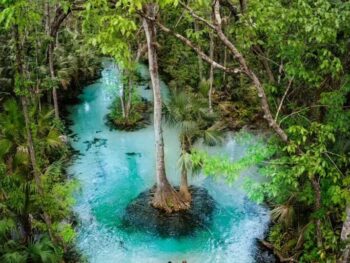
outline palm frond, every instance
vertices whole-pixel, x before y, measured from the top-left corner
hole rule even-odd
[[[11,141],[5,138],[1,139],[0,140],[0,159],[9,152],[13,144]]]
[[[294,215],[294,207],[290,204],[281,204],[283,205],[276,206],[271,212],[271,217],[273,221],[281,223],[285,225],[286,226],[290,226],[292,223]]]
[[[57,249],[49,239],[45,238],[42,239],[29,245],[27,251],[29,259],[33,262],[44,263],[51,263],[59,262],[61,258],[61,255]]]
[[[220,144],[224,141],[223,133],[221,131],[212,129],[208,129],[203,131],[203,141],[206,145],[213,146]]]
[[[6,263],[23,263],[27,262],[27,258],[25,254],[23,252],[19,251],[12,251],[4,254],[1,258],[1,262]]]

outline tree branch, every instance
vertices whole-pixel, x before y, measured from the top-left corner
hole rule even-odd
[[[241,71],[237,68],[228,68],[224,66],[213,60],[207,55],[197,46],[191,41],[187,38],[175,32],[153,18],[149,17],[143,13],[142,12],[138,12],[139,15],[149,20],[151,20],[155,21],[157,25],[160,29],[166,33],[172,34],[174,36],[181,41],[186,45],[193,49],[200,57],[215,68],[220,69],[226,72],[235,74]]]
[[[213,0],[213,18],[216,32],[221,41],[225,44],[232,53],[239,63],[243,72],[251,79],[258,93],[260,99],[261,107],[264,113],[264,117],[267,121],[269,125],[285,143],[288,141],[288,137],[285,132],[274,119],[271,112],[266,94],[262,84],[256,74],[249,68],[245,59],[232,42],[225,35],[222,30],[222,21],[220,13],[220,4],[219,0]]]
[[[197,20],[202,22],[212,29],[215,29],[215,26],[211,23],[205,19],[196,14],[193,9],[192,9],[187,5],[180,1],[179,3],[189,12],[191,16]]]
[[[293,258],[295,257],[284,257],[284,256],[281,252],[281,251],[276,248],[275,247],[274,245],[264,240],[259,240],[262,245],[263,245],[270,250],[272,250],[274,254],[278,256],[279,260],[282,262],[299,262]]]
[[[293,79],[290,79],[286,90],[283,95],[280,103],[277,110],[274,120],[277,121],[279,113],[282,107],[284,101],[293,81],[294,77],[291,78]]]
[[[56,10],[56,13],[53,21],[50,26],[50,36],[53,38],[55,38],[60,27],[63,22],[68,16],[71,12],[72,10],[70,7],[65,13],[62,7],[58,7]]]
[[[185,44],[191,48],[204,60],[210,64],[215,68],[220,69],[226,72],[235,74],[241,71],[237,68],[229,68],[225,67],[217,62],[213,60],[201,50],[201,49],[188,39],[181,35],[173,31],[157,21],[156,23],[161,30],[167,33],[171,34],[180,40]]]

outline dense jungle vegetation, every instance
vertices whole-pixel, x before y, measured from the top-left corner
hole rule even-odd
[[[152,205],[156,208],[171,213],[189,209],[192,201],[187,176],[199,169],[208,176],[222,176],[229,183],[235,180],[244,169],[257,164],[264,181],[245,180],[247,195],[256,202],[266,204],[271,208],[271,226],[262,244],[273,252],[281,262],[350,262],[350,154],[350,2],[343,0],[188,0],[0,0],[0,262],[85,262],[84,258],[75,245],[74,191],[79,187],[79,182],[68,176],[65,168],[73,153],[69,143],[65,107],[75,101],[83,86],[99,76],[102,56],[114,58],[123,73],[123,85],[120,95],[112,104],[109,119],[119,129],[132,130],[145,127],[153,114],[156,162],[155,168],[156,184]],[[252,146],[245,157],[234,163],[222,156],[212,156],[193,148],[199,139],[212,146],[222,142],[224,132],[242,129],[263,135],[263,142]],[[165,171],[162,119],[180,129],[179,139],[181,147],[181,185],[175,189],[168,180]],[[153,91],[154,103],[146,103],[135,91],[135,84],[142,82],[136,67],[140,62],[147,63],[150,73],[150,87]],[[161,96],[159,74],[165,78],[170,90],[170,102],[164,106]]]

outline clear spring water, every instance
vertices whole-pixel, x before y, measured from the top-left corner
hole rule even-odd
[[[215,212],[213,224],[210,228],[196,232],[193,236],[181,238],[162,238],[145,233],[131,233],[124,230],[120,224],[124,209],[132,199],[155,183],[154,169],[155,163],[153,130],[152,125],[135,132],[111,131],[105,124],[104,118],[108,111],[108,107],[116,94],[120,76],[116,67],[111,61],[104,61],[103,66],[102,77],[93,84],[86,86],[81,97],[81,103],[70,108],[71,128],[75,135],[71,137],[72,146],[82,154],[69,166],[69,172],[80,181],[81,188],[77,195],[75,210],[79,216],[81,223],[78,229],[78,245],[91,263],[107,263],[111,262],[154,263],[181,262],[186,259],[188,263],[216,262],[221,263],[231,262],[244,263],[254,262],[255,238],[262,238],[269,221],[268,211],[263,207],[250,202],[245,195],[238,181],[231,188],[222,182],[201,175],[191,179],[191,183],[205,187],[218,203],[218,208]],[[178,160],[180,150],[177,128],[165,126],[165,149],[168,179],[174,184],[179,183]],[[233,136],[229,136],[224,146],[208,149],[212,152],[228,153],[233,160],[242,157],[246,148],[237,143]],[[143,87],[138,87],[138,92],[149,99],[152,97],[151,90],[147,90]],[[167,96],[167,87],[162,83],[164,96]],[[244,174],[255,174],[254,168]],[[148,74],[144,66],[142,74]],[[132,155],[126,153],[137,153]]]

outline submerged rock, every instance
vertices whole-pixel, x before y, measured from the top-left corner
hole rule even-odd
[[[134,156],[141,157],[141,153],[131,152],[126,152],[128,153],[124,153],[128,156]]]
[[[210,228],[212,221],[212,216],[216,205],[214,200],[205,188],[195,187],[191,187],[190,190],[192,197],[191,208],[185,211],[177,212],[170,214],[155,208],[151,205],[151,201],[154,192],[154,188],[145,191],[140,194],[126,207],[122,222],[123,222],[123,227],[131,231],[139,231],[148,232],[163,237],[174,237],[187,236],[192,234],[197,230],[207,230]]]
[[[97,148],[102,146],[105,147],[106,147],[107,139],[94,137],[94,139],[89,141],[88,140],[83,142],[83,143],[87,145],[86,151],[89,151],[92,146],[98,147]]]

